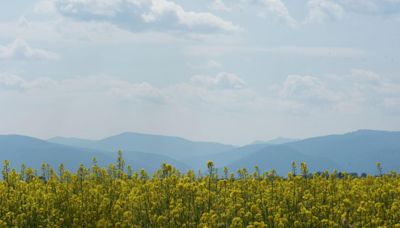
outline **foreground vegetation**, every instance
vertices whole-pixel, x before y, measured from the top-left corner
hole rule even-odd
[[[166,164],[151,176],[144,171],[133,172],[130,166],[126,168],[120,153],[117,163],[105,168],[99,167],[94,159],[93,167],[87,168],[81,166],[75,174],[65,170],[62,165],[56,171],[44,164],[40,173],[23,166],[19,172],[10,169],[7,160],[3,166],[3,179],[0,183],[0,227],[182,227],[375,227],[379,226],[400,227],[400,176],[394,173],[388,175],[370,176],[359,178],[343,173],[340,178],[334,173],[309,174],[306,164],[301,164],[300,173],[296,176],[296,164],[292,164],[292,172],[286,177],[278,177],[274,171],[264,173],[260,173],[257,168],[255,173],[248,173],[243,169],[234,174],[229,174],[226,168],[222,177],[217,177],[213,162],[208,162],[208,173],[195,175],[193,171],[183,174]]]

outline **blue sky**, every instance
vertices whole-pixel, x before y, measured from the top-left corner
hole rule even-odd
[[[363,128],[400,130],[400,0],[394,0],[204,0],[200,1],[186,0],[27,0],[23,1],[1,1],[0,7],[0,134],[25,134],[43,138],[59,135],[92,138],[98,138],[127,131],[183,136],[190,139],[240,144],[282,136],[300,138],[325,134],[340,133]]]

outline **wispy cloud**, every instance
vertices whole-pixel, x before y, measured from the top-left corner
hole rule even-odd
[[[137,31],[147,30],[166,31],[187,31],[204,33],[211,32],[236,32],[241,30],[240,26],[236,25],[229,21],[223,19],[209,12],[198,12],[185,10],[182,6],[173,1],[165,0],[151,0],[147,1],[135,0],[123,0],[113,1],[95,0],[89,1],[77,0],[56,0],[56,8],[65,16],[74,18],[78,20],[96,20],[107,21],[121,27]]]
[[[214,126],[213,131],[226,135],[226,128],[235,124],[250,134],[261,124],[265,124],[277,130],[281,129],[283,124],[288,122],[296,126],[306,126],[315,122],[317,118],[327,124],[326,118],[340,116],[344,118],[369,113],[380,113],[386,116],[390,113],[399,114],[400,90],[400,83],[367,70],[356,69],[346,74],[335,74],[318,76],[312,75],[290,75],[272,88],[265,85],[266,91],[259,93],[236,74],[222,72],[214,75],[196,75],[187,80],[166,86],[156,86],[147,82],[133,82],[112,77],[100,76],[76,77],[59,80],[46,77],[30,79],[13,74],[0,73],[0,106],[8,108],[0,112],[0,117],[9,120],[1,129],[14,129],[22,123],[27,123],[25,131],[37,132],[39,128],[44,136],[52,132],[67,132],[72,133],[77,130],[93,135],[93,131],[108,134],[110,129],[116,132],[130,129],[160,132],[184,132],[189,135],[193,126],[207,128],[207,136],[210,127]],[[191,126],[188,130],[184,126]]]
[[[186,64],[188,67],[194,70],[219,70],[223,69],[223,64],[215,60],[211,59],[207,61],[202,63],[190,63],[190,62]]]
[[[34,13],[41,14],[53,14],[57,13],[57,10],[55,6],[55,1],[53,0],[39,0],[34,6],[33,11]]]
[[[42,77],[31,80],[24,79],[23,77],[14,74],[4,73],[0,74],[0,89],[11,91],[16,90],[23,94],[36,94],[40,91],[40,94],[46,93],[50,96],[59,97],[68,96],[72,94],[79,94],[82,96],[93,94],[97,94],[99,98],[106,96],[121,99],[129,99],[154,102],[160,104],[168,102],[178,103],[182,98],[189,97],[200,99],[205,94],[215,94],[215,98],[228,91],[238,91],[246,88],[246,83],[240,78],[234,74],[222,72],[214,76],[204,75],[198,75],[192,76],[190,80],[166,87],[157,87],[147,82],[141,82],[135,83],[110,77],[103,76],[79,77],[62,80],[56,80],[46,77]]]
[[[400,110],[392,104],[396,104],[400,97],[400,82],[392,80],[377,74],[371,71],[360,69],[353,69],[350,73],[341,75],[331,75],[318,77],[307,75],[289,75],[283,83],[279,93],[281,98],[294,104],[293,108],[305,107],[310,108],[314,107],[318,108],[322,108],[326,107],[333,110],[344,113],[359,113],[365,110],[375,109],[384,112],[400,111]]]
[[[225,4],[223,0],[212,0],[212,2],[210,6],[210,9],[218,11],[226,11],[228,12],[232,10],[232,9]]]
[[[272,15],[279,20],[283,21],[284,22],[291,27],[296,27],[298,23],[297,22],[291,15],[288,9],[282,0],[248,0],[248,2],[253,3],[259,4],[259,5],[263,6],[263,11],[261,11],[261,15]]]
[[[347,13],[366,14],[383,16],[384,17],[388,16],[397,15],[400,13],[400,1],[396,0],[334,0],[308,0],[308,3],[307,3],[309,10],[308,14],[305,20],[305,23],[321,23],[329,19],[337,19],[343,17]]]
[[[370,71],[359,69],[354,69],[350,73],[341,75],[332,74],[323,76],[301,75],[288,75],[286,79],[272,89],[268,89],[268,96],[259,94],[241,78],[234,74],[223,72],[213,75],[194,75],[187,81],[163,87],[158,87],[146,82],[139,82],[135,83],[110,77],[79,77],[62,80],[56,80],[49,78],[38,78],[31,80],[27,80],[17,75],[1,73],[0,78],[0,92],[15,90],[32,97],[40,95],[56,98],[64,97],[64,98],[80,96],[96,97],[100,99],[119,99],[153,103],[159,105],[174,105],[194,107],[200,104],[206,109],[211,106],[219,105],[223,108],[244,107],[255,110],[261,107],[269,107],[273,104],[275,109],[285,110],[290,109],[300,111],[325,108],[349,112],[355,110],[344,110],[343,107],[349,107],[367,109],[375,107],[382,110],[393,109],[400,97],[400,82],[394,81]]]
[[[339,57],[348,58],[361,56],[366,53],[364,50],[356,48],[346,47],[324,47],[302,46],[288,46],[268,47],[246,46],[190,46],[184,49],[185,53],[192,55],[209,56],[216,56],[229,54],[236,53],[236,54],[243,53],[267,53],[274,54],[295,56],[310,57],[331,57],[335,58]]]
[[[195,84],[196,85],[208,88],[229,89],[241,89],[245,87],[246,83],[240,78],[234,74],[222,72],[215,76],[214,77],[205,75],[196,75],[191,78],[191,83]]]
[[[306,23],[321,23],[330,18],[334,18],[334,19],[342,17],[344,13],[344,10],[342,6],[335,1],[329,0],[309,0],[307,6],[308,4],[309,11],[307,16],[305,20]]]
[[[284,82],[282,88],[279,95],[285,99],[289,99],[324,104],[334,102],[338,100],[338,95],[327,88],[324,82],[315,77],[307,75],[301,76],[303,75],[289,75]]]
[[[34,48],[30,47],[26,41],[22,39],[16,39],[15,41],[9,44],[4,46],[0,46],[0,59],[17,60],[54,60],[59,58],[59,55],[53,52],[42,49]]]
[[[398,0],[350,0],[352,1],[346,0],[338,0],[338,4],[339,2],[346,10],[357,13],[366,14],[372,14],[384,16],[388,15],[399,14],[400,12],[400,1]]]

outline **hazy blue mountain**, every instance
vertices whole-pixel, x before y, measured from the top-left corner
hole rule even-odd
[[[233,162],[241,159],[261,149],[269,146],[270,145],[260,144],[249,144],[251,145],[247,145],[229,150],[221,153],[211,155],[203,156],[196,157],[195,161],[199,161],[200,166],[195,168],[198,169],[202,169],[206,168],[206,164],[208,160],[210,160],[214,162],[214,163],[217,167],[221,167],[226,166]],[[196,164],[191,164],[194,165]]]
[[[331,160],[339,165],[339,169],[351,172],[364,172],[375,173],[376,171],[375,162],[381,162],[385,171],[395,170],[400,171],[400,132],[381,131],[369,130],[360,130],[342,135],[334,135],[311,138],[296,142],[285,144],[307,155],[314,156],[323,156]]]
[[[63,145],[56,144],[30,137],[17,135],[0,135],[0,160],[9,160],[14,167],[18,167],[23,163],[31,167],[40,168],[41,163],[48,163],[57,168],[59,164],[63,163],[66,168],[75,169],[82,163],[86,165],[89,165],[93,156],[96,156],[100,164],[106,165],[106,161],[116,160],[112,158],[112,157],[98,151],[81,149]]]
[[[265,147],[231,163],[229,167],[236,168],[240,166],[247,168],[253,168],[256,163],[263,169],[277,168],[281,172],[290,170],[290,161],[304,161],[308,163],[311,170],[337,169],[342,171],[353,172],[359,172],[376,173],[375,162],[381,162],[385,172],[393,170],[400,171],[400,132],[377,131],[369,130],[362,130],[341,135],[333,135],[311,138],[284,144]]]
[[[62,144],[108,151],[115,151],[119,150],[126,151],[139,151],[149,153],[164,155],[178,160],[190,165],[194,170],[203,165],[203,161],[200,161],[196,158],[203,156],[210,156],[235,148],[234,146],[210,142],[196,142],[177,137],[169,136],[154,135],[135,133],[124,133],[99,140],[88,140],[72,138],[63,138],[59,137],[50,139],[48,141]]]
[[[298,141],[301,139],[286,138],[284,137],[276,137],[278,138],[273,138],[275,139],[265,141],[259,140],[254,141],[252,144],[271,144],[275,145],[288,143]]]
[[[96,143],[96,140],[91,140],[78,138],[70,137],[54,137],[47,140],[48,141],[54,143],[72,146],[76,147],[87,148],[91,148],[94,143]]]
[[[170,157],[164,155],[133,151],[124,151],[123,153],[123,157],[127,164],[130,164],[133,168],[134,170],[138,170],[142,168],[144,168],[146,171],[151,173],[160,168],[163,163],[171,164],[172,165],[176,168],[183,172],[185,172],[192,168],[191,167],[184,163]]]
[[[163,162],[169,163],[182,170],[193,169],[205,169],[207,160],[213,160],[217,167],[227,166],[232,170],[242,168],[253,169],[254,165],[258,165],[263,170],[277,169],[278,173],[285,174],[290,170],[291,160],[299,163],[303,161],[307,162],[311,171],[317,171],[338,169],[342,171],[376,173],[375,163],[381,161],[384,171],[396,170],[400,172],[400,132],[396,132],[365,130],[362,130],[341,135],[331,135],[311,138],[293,142],[275,145],[269,144],[253,144],[237,148],[233,146],[215,143],[201,142],[195,142],[176,137],[130,133],[125,133],[100,140],[85,140],[74,138],[52,138],[50,142],[24,136],[9,135],[0,137],[0,155],[2,160],[7,159],[18,166],[23,162],[37,167],[44,161],[56,166],[62,162],[68,167],[75,168],[81,163],[91,164],[91,157],[96,156],[101,164],[108,164],[116,160],[116,151],[120,149],[124,151],[124,157],[129,164],[133,164],[134,168],[145,168],[151,172],[160,166]]]
[[[14,168],[19,168],[23,163],[30,167],[39,168],[42,163],[49,163],[53,168],[57,168],[59,164],[63,163],[66,168],[74,170],[82,163],[88,166],[92,164],[92,159],[94,156],[97,158],[99,165],[106,166],[111,163],[115,162],[117,155],[116,151],[114,152],[103,151],[94,149],[88,149],[69,146],[53,143],[31,137],[15,135],[0,135],[0,160],[9,160]],[[148,153],[131,151],[125,151],[123,154],[127,165],[130,164],[137,170],[144,167],[148,172],[152,172],[159,167],[164,161],[184,171],[188,169],[189,167],[183,163],[162,155]]]
[[[328,170],[334,170],[338,166],[333,162],[326,158],[318,156],[312,156],[303,154],[292,148],[287,146],[281,145],[274,145],[265,147],[242,158],[228,165],[228,168],[232,171],[236,171],[241,168],[245,168],[250,172],[254,171],[255,165],[259,166],[261,172],[268,171],[274,169],[281,175],[286,175],[291,169],[291,161],[295,161],[298,165],[302,162],[306,162],[309,167],[311,172],[313,171]]]

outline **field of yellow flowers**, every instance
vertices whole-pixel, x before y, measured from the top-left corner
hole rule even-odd
[[[263,173],[258,172],[250,173],[243,169],[234,174],[225,169],[223,175],[218,176],[213,163],[208,162],[208,174],[196,174],[192,171],[182,174],[169,165],[163,164],[159,170],[150,176],[143,170],[134,173],[131,167],[126,167],[121,155],[115,163],[106,168],[99,167],[94,159],[93,167],[87,168],[82,166],[74,173],[65,170],[62,165],[56,170],[44,164],[40,172],[24,167],[18,172],[11,170],[7,160],[3,166],[3,178],[0,183],[0,227],[379,227],[400,227],[400,176],[395,173],[360,178],[345,174],[340,177],[335,173],[309,174],[306,165],[302,163],[298,175],[293,162],[293,171],[286,177],[279,177],[274,171]]]

